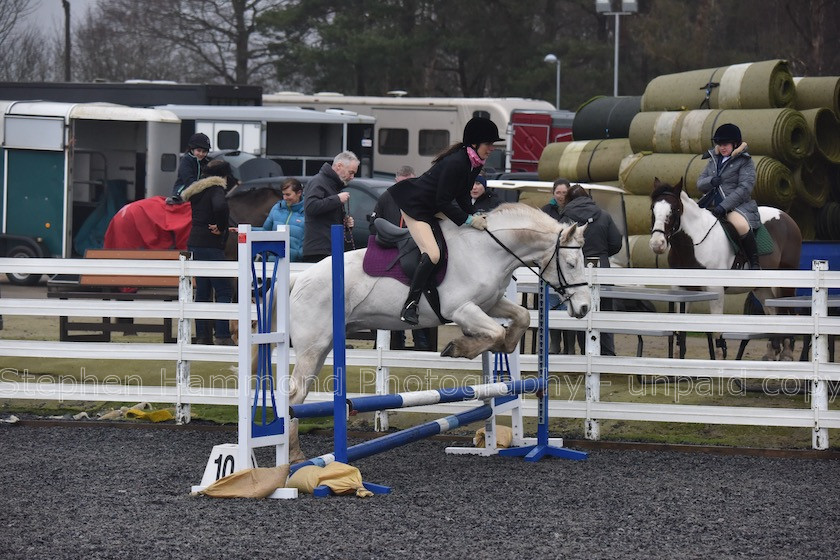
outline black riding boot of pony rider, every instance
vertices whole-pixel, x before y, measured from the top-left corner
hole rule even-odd
[[[760,270],[758,251],[757,244],[755,237],[754,232],[751,230],[740,238],[740,242],[747,256],[751,270]]]
[[[423,253],[417,268],[412,279],[409,291],[408,297],[401,312],[400,319],[404,322],[410,325],[417,325],[419,321],[418,312],[418,308],[421,296],[435,268],[435,263],[433,263],[427,254]]]

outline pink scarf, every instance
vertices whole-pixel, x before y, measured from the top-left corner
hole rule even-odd
[[[475,150],[471,146],[467,146],[467,151],[471,164],[472,168],[480,167],[485,164],[485,160],[481,159]]]

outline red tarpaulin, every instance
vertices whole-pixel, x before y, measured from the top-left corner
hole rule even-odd
[[[157,196],[132,202],[122,207],[112,219],[105,234],[104,249],[173,249],[186,250],[191,224],[191,207],[189,202],[167,206],[164,196]]]

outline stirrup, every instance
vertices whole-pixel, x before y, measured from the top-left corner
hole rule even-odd
[[[419,323],[418,312],[418,308],[419,302],[414,300],[413,300],[406,303],[401,313],[400,320],[410,325],[416,325]]]

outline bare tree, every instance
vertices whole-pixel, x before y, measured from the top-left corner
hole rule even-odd
[[[140,24],[139,29],[143,36],[168,46],[185,58],[190,69],[182,79],[220,79],[226,83],[259,84],[271,80],[274,74],[265,39],[258,31],[258,20],[263,13],[281,6],[285,0],[148,0],[140,4],[134,0],[115,0],[110,3],[126,14],[132,14]]]
[[[9,52],[7,42],[12,40],[19,31],[19,25],[25,17],[29,15],[32,11],[32,4],[31,0],[3,0],[0,4],[0,49]]]
[[[166,42],[151,37],[142,30],[143,23],[137,12],[143,7],[134,2],[130,12],[110,2],[103,2],[91,7],[74,29],[75,57],[74,65],[77,78],[83,81],[102,79],[110,81],[124,81],[128,79],[171,80],[181,80],[191,67],[187,58]]]
[[[62,67],[60,60],[55,59],[59,53],[57,41],[47,41],[42,33],[32,26],[24,26],[24,19],[31,14],[33,7],[31,0],[0,0],[0,52],[6,53],[0,66],[0,80],[13,81],[42,81],[57,79],[56,71]]]

